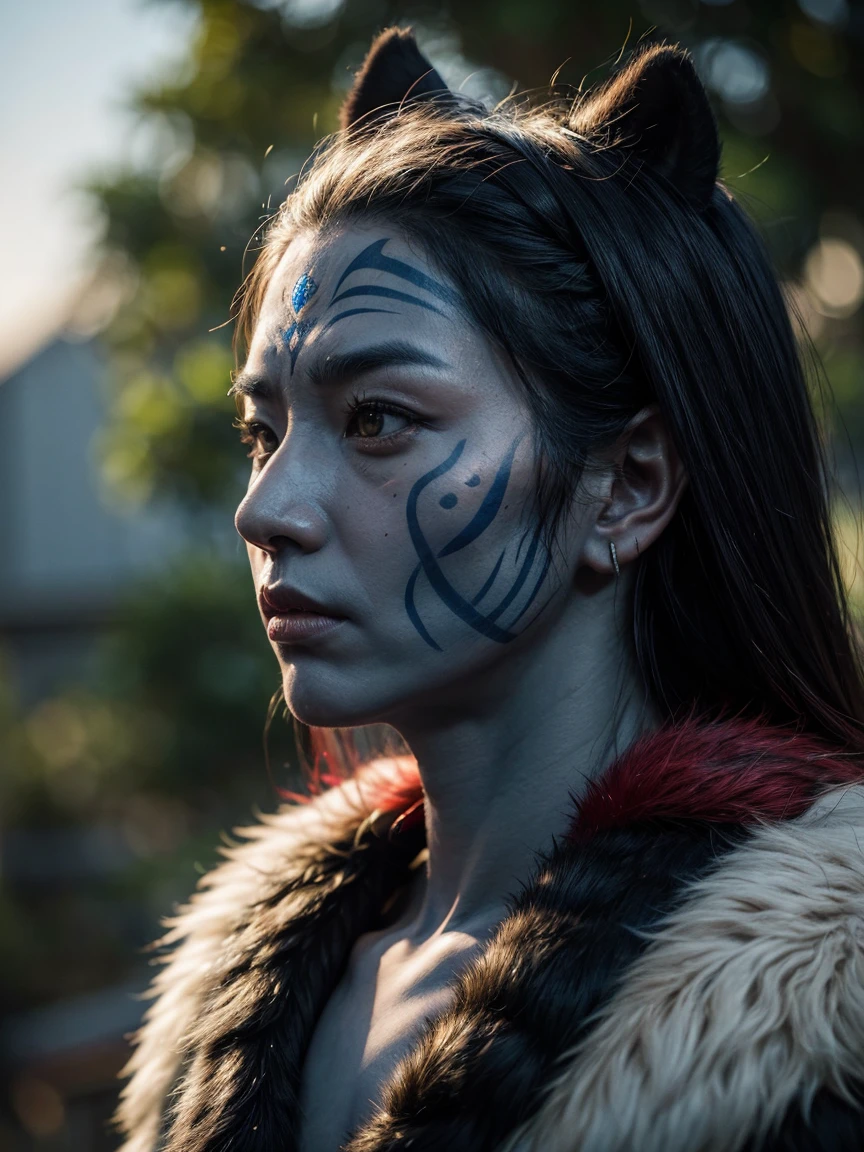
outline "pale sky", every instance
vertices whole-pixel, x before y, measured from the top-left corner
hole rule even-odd
[[[74,192],[75,181],[135,154],[135,120],[123,108],[123,100],[136,83],[159,74],[168,62],[183,55],[194,27],[184,6],[167,0],[0,0],[0,142],[2,161],[0,184],[0,377],[57,330],[83,275],[96,224],[85,200]]]

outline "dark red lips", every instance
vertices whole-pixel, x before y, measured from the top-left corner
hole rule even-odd
[[[285,585],[263,586],[259,593],[259,601],[263,615],[267,618],[267,635],[273,643],[295,644],[309,641],[328,634],[345,622],[346,618],[297,590]]]

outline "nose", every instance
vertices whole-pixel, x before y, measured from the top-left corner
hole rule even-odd
[[[311,497],[308,484],[302,484],[285,468],[279,469],[279,459],[275,456],[253,482],[235,514],[235,527],[246,542],[272,556],[292,546],[304,552],[312,552],[321,548],[327,539],[328,527],[326,517],[318,502]]]

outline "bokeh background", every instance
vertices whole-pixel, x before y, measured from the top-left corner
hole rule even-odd
[[[805,339],[815,342],[834,395],[822,418],[847,498],[837,501],[837,528],[856,602],[859,506],[856,460],[864,441],[864,9],[844,0],[155,0],[47,0],[30,5],[4,0],[0,75],[3,175],[0,187],[0,1012],[0,1149],[98,1151],[118,1145],[106,1124],[153,960],[144,950],[164,917],[217,859],[221,833],[278,803],[278,789],[298,785],[290,729],[281,719],[272,728],[267,756],[262,735],[277,671],[259,623],[232,513],[245,484],[246,462],[231,425],[229,308],[255,231],[280,202],[315,140],[334,128],[338,106],[374,32],[390,23],[414,24],[421,44],[448,82],[495,101],[519,86],[599,80],[626,45],[661,36],[690,48],[715,101],[724,141],[723,177],[762,225]]]

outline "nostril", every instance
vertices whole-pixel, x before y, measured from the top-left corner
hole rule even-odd
[[[268,542],[265,550],[275,552],[281,551],[291,546],[292,540],[288,536],[282,535],[277,535],[270,538]]]

